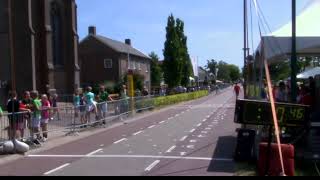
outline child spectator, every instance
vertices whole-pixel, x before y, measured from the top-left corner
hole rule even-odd
[[[90,123],[90,115],[93,111],[95,113],[96,117],[96,119],[98,119],[97,104],[94,100],[95,98],[95,94],[91,92],[92,90],[92,88],[91,87],[87,87],[86,90],[86,92],[84,96],[85,96],[86,106],[86,118],[89,123]]]
[[[32,117],[31,124],[32,130],[31,135],[33,142],[37,145],[41,145],[40,140],[42,139],[40,135],[41,116],[41,102],[38,97],[39,95],[37,91],[32,91],[31,95],[32,101],[32,108],[31,108],[33,112]],[[37,138],[35,139],[34,140],[34,136],[35,134]]]
[[[48,125],[50,117],[50,110],[51,106],[49,101],[47,95],[43,94],[45,95],[42,95],[41,102],[42,107],[41,110],[42,110],[41,115],[41,126],[43,134],[43,136],[42,141],[45,142],[48,138]]]
[[[30,96],[30,92],[29,91],[25,91],[23,95],[23,99],[20,103],[20,109],[25,112],[26,112],[28,113],[23,113],[24,127],[24,128],[28,127],[30,130],[31,132],[31,125],[30,127],[31,123],[31,110],[32,100]],[[22,139],[24,136],[24,130],[22,133]]]
[[[78,118],[79,114],[80,102],[81,98],[80,100],[80,95],[79,91],[81,90],[77,89],[75,92],[73,99],[73,103],[75,110],[75,118]]]

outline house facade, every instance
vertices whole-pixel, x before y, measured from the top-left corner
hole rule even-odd
[[[81,82],[82,86],[90,85],[94,85],[101,84],[107,82],[117,83],[122,81],[123,78],[127,73],[129,69],[144,76],[145,79],[144,84],[150,90],[151,82],[150,61],[151,61],[149,57],[133,47],[129,38],[122,42],[110,39],[106,37],[101,36],[96,34],[96,27],[89,27],[89,32],[88,36],[81,41],[79,45],[79,55],[81,67]]]
[[[55,90],[61,93],[71,93],[79,86],[80,80],[79,76],[80,69],[78,65],[78,45],[77,22],[77,6],[75,0],[5,0],[0,0],[0,91],[0,104],[3,104],[9,89],[10,89],[12,80],[16,81],[16,90],[20,93],[26,90],[38,90],[42,93]],[[9,31],[10,33],[8,3],[9,1],[13,4],[11,6],[13,49],[9,47],[12,45],[9,40]],[[14,64],[12,63],[10,50],[13,50]],[[10,76],[14,73],[14,77]]]

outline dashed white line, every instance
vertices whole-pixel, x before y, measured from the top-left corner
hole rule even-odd
[[[151,129],[155,127],[155,125],[151,125],[153,126],[148,127],[148,129]]]
[[[206,122],[207,120],[208,119],[204,119],[203,121],[202,119],[202,122]]]
[[[128,139],[124,138],[117,141],[113,143],[116,144],[117,144],[123,141],[126,141]]]
[[[151,171],[156,165],[160,163],[160,160],[156,160],[156,161],[149,165],[145,170],[146,171]]]
[[[202,126],[202,123],[201,123],[196,126],[198,127]]]
[[[188,136],[185,136],[181,138],[180,141],[182,141],[186,140]]]
[[[177,146],[173,146],[167,150],[166,153],[171,153],[176,147]]]
[[[196,129],[193,129],[189,132],[192,133],[196,131]]]
[[[161,124],[165,123],[165,121],[161,121],[161,122],[158,123]]]
[[[133,134],[135,136],[142,133],[144,131],[140,131]]]
[[[103,150],[104,149],[99,149],[97,150],[96,150],[86,155],[87,156],[91,156]]]
[[[65,164],[61,166],[49,171],[43,174],[45,175],[49,175],[64,168],[70,165],[70,163],[66,163],[68,164]]]

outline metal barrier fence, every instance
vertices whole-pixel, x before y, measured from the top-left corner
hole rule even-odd
[[[115,122],[118,122],[129,116],[134,108],[136,112],[139,112],[153,108],[153,96],[147,96],[149,97],[129,98],[110,102],[106,102],[75,107],[63,105],[62,107],[46,109],[44,109],[39,113],[42,115],[46,113],[46,119],[39,117],[42,119],[36,119],[35,112],[4,113],[0,118],[0,143],[13,138],[14,137],[18,139],[24,139],[24,141],[32,143],[33,140],[45,136],[49,138],[57,136],[72,135],[87,128],[100,126],[107,126]],[[36,121],[41,121],[40,131],[37,130],[38,125],[39,125]],[[43,126],[47,124],[47,127]]]
[[[145,110],[149,110],[154,108],[155,100],[155,96],[148,96],[144,97],[140,97],[130,98],[114,101],[95,104],[91,104],[75,107],[71,103],[65,102],[63,105],[59,104],[57,108],[44,109],[39,113],[46,116],[47,120],[42,117],[37,117],[43,119],[36,119],[36,115],[34,112],[4,113],[0,118],[0,143],[14,137],[17,138],[21,138],[32,144],[32,140],[41,137],[46,136],[50,138],[58,136],[71,135],[75,135],[79,132],[88,128],[100,126],[105,127],[115,122],[119,122],[131,115],[132,112],[138,113]],[[42,125],[47,125],[47,127],[43,126],[40,126],[40,131],[32,127],[38,127],[39,124],[34,121],[40,121]]]

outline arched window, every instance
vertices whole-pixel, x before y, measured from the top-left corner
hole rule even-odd
[[[53,62],[55,66],[60,66],[64,65],[64,63],[62,53],[62,23],[60,7],[56,2],[52,2],[51,5],[51,18],[52,36],[52,48],[53,58]]]

